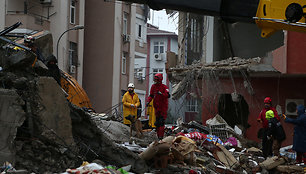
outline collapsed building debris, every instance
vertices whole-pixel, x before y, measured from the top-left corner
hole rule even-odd
[[[60,88],[52,78],[36,76],[33,71],[11,72],[2,71],[0,74],[1,90],[0,97],[1,98],[0,113],[2,133],[1,138],[9,137],[10,138],[2,142],[1,147],[9,147],[11,153],[10,157],[2,154],[7,152],[5,148],[1,148],[1,154],[0,159],[1,163],[8,161],[16,167],[38,173],[49,171],[55,172],[59,170],[75,165],[80,159],[75,157],[78,155],[68,155],[69,150],[65,153],[59,149],[65,149],[73,144],[68,103],[65,98]],[[57,106],[55,102],[62,103],[61,108]],[[48,88],[49,90],[44,91],[43,88]],[[46,99],[51,96],[53,100]]]
[[[132,165],[132,170],[138,173],[142,173],[147,171],[148,169],[145,161],[140,158],[134,153],[126,148],[120,146],[110,139],[108,135],[104,133],[104,131],[98,128],[97,124],[91,116],[90,113],[84,112],[81,108],[75,107],[71,107],[73,110],[72,115],[72,127],[75,141],[81,147],[80,151],[84,154],[89,161],[96,159],[102,159],[107,163],[119,166],[129,165],[128,164]],[[114,128],[114,130],[118,128]]]
[[[279,167],[263,165],[265,160],[259,150],[254,148],[249,149],[245,149],[246,143],[241,143],[241,148],[228,145],[222,145],[216,141],[209,141],[206,137],[200,140],[194,141],[188,138],[176,137],[168,137],[160,142],[156,142],[150,145],[145,151],[151,150],[150,146],[154,147],[146,158],[143,153],[137,154],[117,144],[128,141],[129,128],[121,123],[113,121],[108,121],[101,119],[97,115],[85,111],[78,107],[68,103],[63,94],[58,95],[49,90],[41,89],[43,87],[49,86],[53,88],[57,88],[56,83],[52,78],[41,77],[37,76],[27,76],[30,74],[25,73],[17,75],[11,72],[1,72],[0,79],[1,83],[6,87],[10,86],[10,89],[2,89],[1,98],[9,95],[12,101],[8,108],[13,108],[7,113],[18,116],[14,129],[17,130],[16,138],[11,139],[15,146],[12,150],[16,151],[14,167],[18,169],[25,169],[30,172],[41,173],[46,171],[53,172],[64,171],[78,167],[84,160],[91,161],[98,159],[102,160],[105,167],[109,164],[121,167],[130,164],[132,172],[141,173],[148,171],[152,172],[173,173],[187,173],[194,171],[205,173],[240,173],[244,171],[250,173],[269,171],[287,171],[302,172],[301,167],[290,167],[290,165],[282,165],[286,167]],[[44,99],[51,95],[57,95],[62,101],[53,100],[68,106],[68,115],[71,120],[70,124],[71,134],[65,134],[66,130],[56,129],[56,124],[51,120],[58,119],[58,115],[49,115],[50,118],[43,120],[46,107],[54,107],[54,105],[45,103]],[[187,127],[180,130],[197,130],[203,133],[211,132],[209,127],[201,126],[194,123],[180,125]],[[151,137],[147,134],[142,146],[146,146],[150,142],[154,141],[156,137]],[[6,108],[7,102],[11,100],[1,100],[1,108]],[[54,128],[50,129],[45,129],[52,126],[51,122],[55,124]],[[63,109],[65,112],[61,113],[61,117],[66,114],[67,110]],[[25,87],[21,88],[18,87],[22,82]],[[226,129],[230,133],[236,132],[234,130]],[[7,118],[5,114],[1,114],[1,118]],[[136,144],[142,143],[134,138]],[[220,118],[215,118],[218,120],[225,124]],[[71,142],[71,135],[73,136],[73,142]],[[62,91],[56,89],[54,92]],[[46,91],[50,93],[45,96]],[[9,160],[9,158],[1,159],[4,160]],[[189,127],[195,125],[193,129]],[[7,75],[11,77],[8,80]],[[64,120],[60,122],[65,122],[68,120]],[[217,122],[211,124],[220,124]],[[57,111],[50,111],[52,113]]]
[[[8,160],[16,166],[21,168],[38,173],[46,171],[50,171],[54,172],[77,166],[84,159],[92,160],[97,159],[103,159],[106,163],[114,164],[119,166],[128,164],[132,164],[132,171],[143,172],[147,170],[146,165],[136,154],[118,145],[106,135],[108,134],[100,130],[91,118],[91,115],[80,108],[68,104],[63,92],[54,79],[46,77],[34,77],[30,80],[25,77],[20,77],[9,72],[11,78],[8,81],[6,72],[1,72],[0,78],[3,85],[12,89],[2,89],[1,96],[1,119],[4,128],[11,124],[15,127],[2,130],[10,139],[1,142],[6,143],[0,147],[9,147],[12,151],[9,156],[1,155],[1,162]],[[19,89],[13,88],[21,81],[25,82],[26,87]],[[6,153],[7,149],[4,148],[0,153]],[[12,144],[6,144],[14,141],[15,149]],[[15,133],[8,131],[16,129]],[[118,128],[112,127],[112,131]],[[13,157],[17,158],[15,163]],[[14,138],[17,131],[17,138]],[[46,161],[41,164],[41,160]],[[24,72],[23,75],[29,75]],[[16,151],[16,157],[13,152]],[[85,150],[90,152],[83,152]],[[83,158],[76,157],[83,156]]]
[[[169,80],[175,84],[172,94],[172,99],[176,99],[180,98],[183,94],[185,94],[188,88],[192,85],[198,86],[194,83],[200,78],[209,80],[212,79],[217,79],[222,76],[226,76],[231,75],[232,77],[232,72],[242,72],[245,79],[246,77],[246,72],[254,72],[264,70],[267,72],[278,72],[269,64],[265,64],[261,63],[262,59],[258,57],[254,58],[247,59],[243,59],[238,57],[233,57],[225,60],[217,61],[210,63],[205,63],[197,62],[191,65],[186,66],[182,67],[175,67],[169,69],[168,74]],[[246,78],[245,83],[245,86],[249,91],[251,95],[253,93],[252,86]],[[215,88],[220,88],[219,86]]]
[[[5,50],[1,50],[0,62],[0,66],[4,68],[0,72],[0,106],[1,110],[0,115],[2,132],[1,136],[0,163],[9,162],[16,168],[21,169],[25,169],[29,172],[41,173],[46,172],[57,172],[64,171],[68,168],[74,168],[80,165],[83,160],[94,161],[92,160],[99,159],[108,164],[119,166],[132,164],[131,171],[142,173],[148,171],[145,162],[134,153],[126,148],[120,146],[110,139],[106,133],[100,129],[91,118],[92,117],[89,113],[82,109],[69,103],[66,98],[65,93],[53,78],[49,77],[48,68],[39,63],[33,64],[35,61],[35,54],[19,49],[15,50],[8,46]],[[12,57],[17,59],[12,63]],[[114,125],[111,129],[115,130]]]
[[[25,119],[25,113],[22,108],[22,105],[24,105],[24,101],[20,98],[16,92],[17,91],[6,89],[1,89],[0,87],[0,108],[1,112],[0,117],[0,132],[2,132],[0,138],[0,164],[2,164],[7,160],[13,162],[15,162],[16,158],[15,157],[16,150],[14,148],[14,143],[13,143],[17,133],[17,128],[22,125]]]
[[[209,121],[206,127],[194,121],[187,124],[178,124],[179,128],[171,131],[172,135],[158,142],[156,135],[149,132],[145,133],[143,139],[129,138],[129,127],[111,119],[104,120],[105,116],[85,110],[68,102],[63,91],[53,78],[47,76],[48,68],[38,65],[32,66],[31,62],[35,59],[33,54],[21,54],[17,51],[1,52],[0,60],[2,69],[0,71],[0,129],[2,133],[0,137],[0,164],[9,162],[17,169],[26,169],[25,173],[29,172],[40,173],[49,172],[56,173],[60,172],[73,173],[81,172],[86,173],[91,172],[90,166],[95,166],[100,173],[123,172],[128,167],[130,172],[141,173],[149,171],[153,173],[246,173],[285,172],[304,173],[303,166],[291,165],[292,159],[287,159],[283,157],[274,157],[266,159],[262,157],[262,152],[257,147],[257,143],[244,139],[240,129],[233,129],[229,127],[225,120],[218,116]],[[237,59],[208,65],[205,67],[210,70],[217,66],[226,69],[230,66],[246,68],[256,63],[258,59],[245,61]],[[186,80],[181,82],[188,87],[190,78],[199,78],[194,70],[186,76]],[[6,61],[16,56],[16,61]],[[94,162],[90,164],[83,164],[84,161]],[[114,167],[106,167],[110,164]],[[94,164],[99,162],[99,166]]]

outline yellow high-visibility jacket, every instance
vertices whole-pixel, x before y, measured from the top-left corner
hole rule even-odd
[[[155,125],[156,120],[155,111],[153,106],[153,102],[154,98],[149,104],[149,105],[147,109],[147,113],[149,116],[149,126],[153,128],[157,127]]]
[[[123,97],[122,99],[123,107],[123,123],[126,124],[131,124],[131,122],[125,118],[129,115],[131,115],[137,117],[137,106],[138,108],[140,104],[138,95],[134,92],[133,94],[133,98],[129,92],[126,92]],[[135,105],[135,107],[132,107],[131,104]]]

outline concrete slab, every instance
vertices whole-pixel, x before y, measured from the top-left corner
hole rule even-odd
[[[41,134],[52,140],[56,141],[58,143],[63,144],[70,145],[74,144],[72,133],[71,119],[70,114],[70,109],[66,98],[64,93],[61,88],[52,77],[40,77],[37,84],[38,86],[38,94],[40,98],[40,104],[42,105],[43,109],[39,111],[40,112],[36,114],[40,117],[42,125],[41,126],[41,130],[42,130]]]
[[[16,136],[17,130],[18,127],[22,125],[26,117],[21,105],[25,105],[23,101],[16,92],[17,91],[5,89],[0,89],[0,130],[1,134],[0,139],[0,164],[2,164],[7,161],[13,164],[14,164],[15,160],[15,149],[13,145],[14,140]]]

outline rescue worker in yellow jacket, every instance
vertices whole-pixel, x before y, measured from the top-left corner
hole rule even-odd
[[[128,90],[124,95],[122,100],[123,106],[123,123],[129,125],[132,123],[127,119],[125,118],[128,117],[130,115],[134,117],[137,117],[137,107],[141,106],[140,105],[139,99],[138,95],[134,92],[135,87],[133,83],[129,83],[128,86]]]

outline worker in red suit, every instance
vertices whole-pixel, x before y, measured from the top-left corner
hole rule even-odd
[[[269,156],[272,156],[272,145],[273,141],[272,139],[268,139],[268,136],[269,122],[266,118],[266,112],[270,110],[272,110],[274,114],[274,115],[278,121],[280,121],[280,117],[279,117],[277,112],[275,108],[273,107],[272,106],[272,100],[270,97],[266,97],[264,100],[264,107],[261,111],[257,119],[258,122],[262,124],[263,129],[262,144],[262,148],[263,154],[265,158]]]
[[[157,135],[159,139],[162,139],[164,135],[165,121],[167,117],[168,103],[168,98],[170,98],[169,90],[167,86],[163,84],[162,85],[163,75],[159,73],[154,76],[154,81],[155,83],[151,86],[150,93],[149,97],[148,98],[147,107],[153,98],[154,98],[153,102],[153,106],[155,110],[156,121],[155,123]]]

